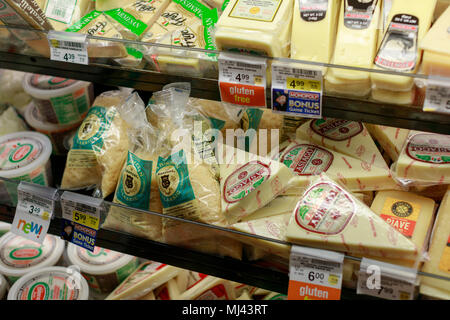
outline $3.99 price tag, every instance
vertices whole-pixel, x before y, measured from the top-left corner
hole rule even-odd
[[[329,251],[292,246],[290,260],[290,269],[288,295],[288,300],[339,300],[341,293],[344,254]]]
[[[50,46],[50,56],[51,60],[58,61],[87,65],[89,61],[88,59],[86,34],[82,34],[67,32],[60,32],[52,30],[48,34],[48,39]]]

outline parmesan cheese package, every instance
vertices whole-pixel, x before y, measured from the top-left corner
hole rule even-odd
[[[101,192],[101,196],[104,198],[113,193],[116,187],[119,176],[128,151],[128,142],[127,131],[128,125],[122,118],[118,110],[118,105],[125,104],[130,92],[126,90],[106,91],[96,98],[86,117],[73,138],[72,146],[68,154],[65,168],[61,184],[61,189],[82,189],[92,187],[97,187]]]

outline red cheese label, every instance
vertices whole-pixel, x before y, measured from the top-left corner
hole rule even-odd
[[[328,170],[333,161],[333,154],[326,150],[316,146],[307,144],[299,144],[290,148],[284,152],[281,158],[281,162],[291,169],[296,174],[300,176],[306,176],[317,175]]]
[[[420,133],[412,136],[409,140],[407,144],[406,151],[407,155],[413,160],[437,165],[448,164],[450,163],[450,136],[446,135]]]
[[[310,126],[311,130],[317,134],[324,137],[334,141],[343,141],[353,137],[359,134],[363,131],[363,126],[361,123],[352,121],[336,119],[329,118],[319,119],[320,120],[311,121]]]

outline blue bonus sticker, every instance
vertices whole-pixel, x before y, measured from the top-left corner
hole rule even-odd
[[[273,110],[280,112],[298,115],[298,116],[317,117],[321,116],[321,92],[313,92],[294,90],[272,88],[272,100]]]
[[[71,221],[66,219],[62,219],[62,228],[61,235],[63,239],[86,249],[93,252],[95,247],[97,231],[95,230]]]

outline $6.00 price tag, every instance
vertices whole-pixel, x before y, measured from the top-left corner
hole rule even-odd
[[[340,253],[323,250],[292,246],[290,260],[290,269],[288,295],[288,300],[339,300],[341,293],[343,265],[344,255]]]
[[[87,65],[89,61],[88,58],[87,47],[88,43],[86,38],[86,34],[82,34],[69,32],[62,32],[50,30],[47,37],[50,45],[50,55],[51,60]]]

